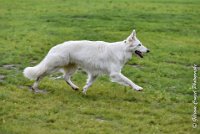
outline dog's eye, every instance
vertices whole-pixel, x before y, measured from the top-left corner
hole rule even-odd
[[[141,44],[138,44],[138,46],[141,46]]]

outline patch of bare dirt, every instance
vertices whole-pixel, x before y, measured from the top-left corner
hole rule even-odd
[[[5,75],[0,74],[0,82],[1,82],[5,79]]]
[[[7,64],[2,66],[4,69],[11,70],[16,68],[16,65],[12,64]]]

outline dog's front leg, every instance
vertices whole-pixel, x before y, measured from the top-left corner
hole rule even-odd
[[[120,73],[112,73],[110,76],[112,82],[116,82],[123,85],[132,87],[134,89],[138,91],[141,91],[143,88],[139,86],[134,83],[129,79],[122,74]]]
[[[97,77],[97,75],[94,75],[88,74],[88,77],[86,85],[83,87],[83,92],[85,95],[87,91],[89,87],[90,87]]]

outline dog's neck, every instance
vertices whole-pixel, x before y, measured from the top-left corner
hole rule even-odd
[[[113,49],[113,50],[112,54],[116,56],[115,57],[120,61],[121,66],[123,66],[130,58],[131,60],[132,55],[132,51],[130,51],[130,49],[128,45],[123,41],[119,41],[121,42],[117,42],[113,43],[112,47],[117,49]]]

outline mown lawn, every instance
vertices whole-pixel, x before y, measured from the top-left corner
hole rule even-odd
[[[195,130],[192,126],[192,117],[194,104],[192,102],[194,98],[192,89],[193,77],[193,70],[192,66],[195,64],[200,65],[200,1],[198,0],[72,0],[0,0],[0,134],[66,134],[70,133],[95,134],[160,134],[164,133],[179,134],[195,134],[200,133],[200,124]],[[48,94],[35,94],[29,91],[29,87],[33,82],[23,77],[22,72],[25,67],[35,65],[42,60],[52,46],[68,40],[101,40],[112,42],[123,40],[129,35],[134,27],[137,31],[137,35],[144,45],[151,49],[151,53],[147,55],[142,59],[135,56],[124,66],[123,73],[137,84],[144,88],[144,92],[138,92],[134,91],[129,88],[110,82],[107,76],[100,77],[88,91],[86,95],[71,90],[62,79],[54,80],[55,75],[47,77],[41,82],[40,88],[47,90]],[[81,87],[85,84],[86,74],[80,70],[73,77],[74,82]],[[197,117],[200,120],[199,108]],[[200,103],[200,96],[197,101]]]

